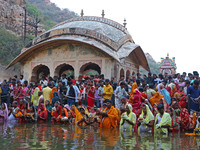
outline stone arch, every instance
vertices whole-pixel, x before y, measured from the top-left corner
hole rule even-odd
[[[41,76],[43,75],[47,77],[50,75],[50,70],[48,66],[42,64],[35,66],[32,70],[31,82],[33,82],[38,83],[40,79]]]
[[[101,73],[101,67],[97,64],[92,62],[88,62],[90,63],[87,63],[81,66],[80,68],[79,75],[81,75],[82,76],[87,74],[88,73],[92,71],[96,71],[96,72],[99,76]]]
[[[120,73],[120,79],[122,75],[125,75],[124,70],[125,69],[121,68]]]
[[[72,75],[74,76],[74,70],[73,66],[69,64],[64,63],[59,65],[55,68],[54,77],[59,78],[57,77],[61,77],[62,74],[66,74],[68,77]]]
[[[129,77],[131,75],[130,70],[127,70],[126,73],[126,77]]]

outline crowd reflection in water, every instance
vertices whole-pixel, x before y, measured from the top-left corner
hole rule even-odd
[[[0,124],[0,142],[6,142],[2,146],[2,148],[12,148],[16,147],[21,148],[29,148],[52,149],[64,149],[62,148],[71,149],[120,149],[146,149],[150,150],[159,149],[163,149],[167,150],[174,149],[189,149],[191,148],[196,149],[200,149],[200,137],[196,136],[187,136],[181,133],[176,133],[174,134],[170,133],[168,137],[164,136],[142,135],[137,135],[133,132],[121,132],[121,130],[113,129],[108,129],[98,128],[90,126],[85,127],[71,126],[67,127],[62,125],[40,124],[16,124],[13,126],[9,126],[7,122],[3,124]],[[10,142],[14,144],[9,145]]]

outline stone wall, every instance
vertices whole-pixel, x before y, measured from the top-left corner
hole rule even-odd
[[[82,66],[86,66],[90,64],[94,64],[98,65],[101,69],[101,73],[105,74],[105,78],[109,78],[109,79],[113,76],[114,72],[114,59],[95,47],[80,43],[76,43],[64,42],[66,43],[59,44],[49,47],[43,47],[39,49],[36,50],[28,59],[23,61],[22,64],[22,73],[24,74],[24,78],[28,80],[34,79],[36,78],[32,76],[36,76],[37,69],[33,69],[38,67],[39,66],[45,65],[49,68],[50,76],[52,77],[59,76],[59,66],[64,65],[64,64],[72,66],[74,69],[75,77],[77,80],[80,74],[81,76],[82,72]]]

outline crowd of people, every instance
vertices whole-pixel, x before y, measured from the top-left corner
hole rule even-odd
[[[63,74],[59,79],[55,79],[42,75],[38,83],[29,82],[23,79],[23,75],[20,75],[19,80],[16,75],[8,81],[2,81],[0,91],[1,99],[0,122],[21,123],[46,123],[82,126],[86,126],[90,125],[94,126],[98,126],[102,128],[118,128],[123,132],[136,132],[140,134],[158,134],[167,135],[169,131],[174,132],[193,130],[197,133],[199,133],[200,121],[199,113],[200,109],[200,94],[199,83],[200,79],[197,71],[192,72],[194,74],[188,73],[168,75],[166,72],[164,75],[160,74],[158,75],[149,73],[142,76],[139,72],[135,75],[125,77],[122,75],[117,83],[114,79],[104,79],[104,75],[83,77],[82,81],[75,81],[73,76],[67,78],[66,74]]]

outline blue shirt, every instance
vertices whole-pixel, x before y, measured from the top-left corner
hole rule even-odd
[[[191,94],[189,95],[193,98],[198,98],[200,95],[200,89],[198,88],[194,88],[194,86],[189,86],[187,89],[187,95]]]
[[[8,95],[9,93],[9,89],[10,91],[9,86],[1,86],[2,91],[1,95]]]

